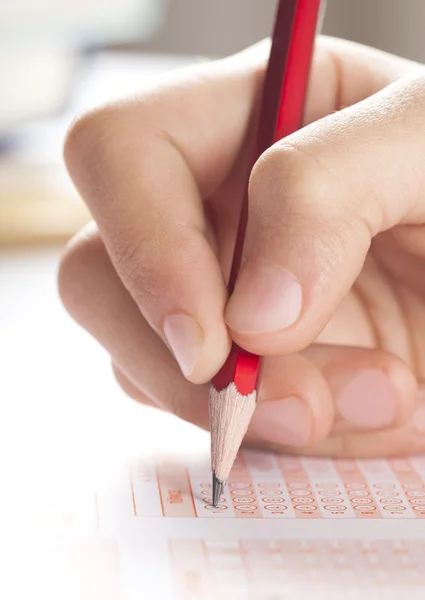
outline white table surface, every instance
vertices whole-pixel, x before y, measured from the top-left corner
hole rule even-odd
[[[51,542],[61,536],[87,536],[85,523],[78,522],[78,502],[84,502],[85,490],[92,489],[95,482],[108,479],[130,458],[161,445],[172,449],[175,443],[177,452],[195,440],[206,442],[206,434],[159,412],[142,406],[126,398],[113,379],[107,355],[94,340],[72,322],[62,307],[56,291],[56,271],[61,249],[0,251],[0,505],[0,597],[15,600],[35,598],[70,600],[86,600],[71,585],[79,575],[71,564],[61,561],[59,567],[51,568]],[[77,514],[77,522],[68,526],[64,522],[67,501],[71,511]],[[129,597],[142,597],[136,585]],[[82,506],[81,517],[84,522],[85,510]],[[87,597],[97,600],[97,595]]]

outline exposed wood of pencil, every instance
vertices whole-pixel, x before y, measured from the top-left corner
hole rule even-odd
[[[215,432],[215,442],[212,446],[212,454],[211,458],[212,468],[218,482],[223,484],[227,479],[255,409],[256,403],[256,390],[246,396],[241,395],[233,381],[224,389],[219,391],[212,387],[210,398],[210,420],[211,430]]]

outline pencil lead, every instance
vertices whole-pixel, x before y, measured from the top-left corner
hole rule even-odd
[[[214,507],[217,507],[223,490],[223,482],[220,481],[217,477],[215,473],[216,472],[213,472],[212,479],[212,503]]]

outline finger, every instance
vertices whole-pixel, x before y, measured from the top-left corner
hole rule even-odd
[[[349,41],[320,35],[316,43],[307,99],[305,115],[305,124],[313,122],[334,111],[357,103],[372,95],[394,81],[416,71],[422,66],[417,63],[382,51]]]
[[[208,423],[207,390],[205,386],[195,386],[183,378],[173,358],[166,347],[150,327],[141,314],[132,298],[121,282],[112,265],[103,243],[95,228],[91,225],[69,245],[64,254],[59,271],[59,289],[61,298],[66,308],[73,318],[93,336],[108,352],[117,368],[116,375],[120,384],[130,396],[147,404],[155,405],[206,428]]]
[[[422,121],[424,116],[425,80],[423,73],[414,77],[403,79],[355,106],[345,109],[303,129],[275,146],[260,159],[252,174],[250,189],[251,214],[248,226],[243,267],[226,310],[226,319],[237,342],[252,351],[261,354],[292,352],[305,347],[317,337],[353,285],[362,268],[373,236],[398,224],[416,224],[424,222],[425,206],[418,195],[425,182],[420,158],[425,150]]]
[[[265,45],[263,51],[242,53],[238,57],[191,69],[171,82],[143,95],[141,99],[108,107],[83,117],[71,129],[65,147],[65,159],[71,175],[97,222],[114,266],[145,318],[171,349],[185,376],[198,383],[211,378],[223,363],[231,344],[222,318],[227,294],[223,275],[210,242],[212,234],[205,219],[202,198],[207,197],[222,183],[233,165],[247,132],[261,84],[267,50]]]
[[[305,448],[290,447],[290,452],[298,454],[336,458],[382,458],[410,456],[424,453],[425,449],[425,400],[422,399],[419,403],[416,411],[410,420],[400,427],[387,429],[376,432],[348,432],[328,437],[316,445]],[[255,445],[268,450],[278,452],[289,451],[280,444],[270,443],[265,443],[256,439],[251,442]]]
[[[268,358],[264,362],[258,407],[248,439],[256,443],[275,444],[277,437],[280,450],[319,447],[333,427],[333,435],[343,432],[364,431],[402,422],[412,410],[416,390],[413,376],[401,360],[383,352],[330,346],[316,346],[308,349],[301,355]],[[207,386],[194,386],[183,378],[168,351],[145,321],[114,270],[103,244],[95,229],[91,228],[73,242],[66,252],[61,265],[59,276],[61,298],[71,315],[99,341],[113,358],[116,376],[124,391],[131,397],[146,404],[156,405],[201,427],[208,428]],[[359,404],[356,411],[351,407],[353,396]],[[371,413],[372,419],[365,422],[364,413]]]
[[[425,453],[425,391],[424,382],[422,382],[417,398],[417,403],[415,411],[409,420],[401,426],[388,429],[373,433],[357,432],[353,433],[349,432],[334,436],[330,436],[317,445],[307,449],[306,453],[313,456],[322,456],[348,458],[378,458],[411,456]]]
[[[59,286],[61,297],[68,311],[106,350],[111,355],[115,368],[115,375],[122,388],[129,396],[146,404],[155,405],[199,426],[208,429],[208,386],[193,385],[183,378],[169,352],[146,322],[116,273],[96,229],[91,226],[73,241],[66,251],[61,264],[59,275]],[[287,436],[287,443],[297,445],[315,443],[327,436],[334,421],[334,408],[329,386],[319,370],[311,361],[298,355],[265,362],[261,388],[261,401],[276,398],[291,399],[302,404],[299,412],[306,417],[306,421],[299,424],[305,430],[297,430],[297,423],[290,424],[292,441]]]
[[[150,399],[138,389],[116,364],[112,362],[112,371],[116,381],[124,393],[130,398],[148,406],[154,407],[158,407],[158,405]]]
[[[257,407],[247,435],[247,442],[279,443],[281,449],[296,448],[302,448],[318,443],[327,437],[333,425],[335,416],[332,392],[325,378],[313,362],[299,355],[268,357],[263,362]]]
[[[417,399],[417,384],[416,379],[407,365],[394,355],[377,350],[321,345],[313,345],[301,354],[284,357],[268,357],[264,362],[264,369],[259,394],[259,403],[250,428],[247,442],[258,444],[283,452],[291,448],[303,448],[306,453],[324,444],[326,439],[354,435],[365,432],[385,430],[398,427],[411,417],[416,407]]]
[[[411,417],[416,407],[418,387],[416,378],[407,364],[395,355],[379,350],[360,348],[313,344],[302,352],[302,356],[310,361],[319,369],[331,388],[335,407],[335,418],[331,432],[332,436],[347,431],[370,431],[400,426]]]

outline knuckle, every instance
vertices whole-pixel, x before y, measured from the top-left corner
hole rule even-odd
[[[70,127],[64,142],[63,154],[66,167],[74,183],[88,206],[99,223],[114,220],[113,211],[121,211],[122,206],[118,206],[117,199],[123,195],[123,191],[127,188],[130,198],[133,184],[137,178],[141,196],[151,184],[157,162],[156,148],[160,146],[159,137],[163,143],[165,135],[154,125],[152,102],[136,103],[130,100],[123,102],[104,106],[79,116]]]
[[[81,312],[84,308],[92,287],[94,279],[99,270],[99,264],[105,260],[106,252],[100,237],[94,229],[93,225],[90,225],[71,240],[71,241],[65,249],[60,261],[57,278],[59,296],[65,308],[72,317],[78,321],[80,317]]]
[[[64,144],[63,153],[66,166],[72,178],[77,182],[89,175],[93,177],[100,171],[100,167],[104,168],[105,163],[108,159],[114,147],[114,133],[119,117],[119,107],[110,105],[87,112],[77,117],[71,125],[67,133]]]
[[[258,230],[269,240],[267,244],[281,246],[282,232],[296,236],[298,245],[314,246],[332,261],[355,240],[365,237],[366,244],[370,243],[370,233],[355,199],[351,201],[352,192],[349,188],[349,182],[338,175],[315,150],[314,142],[308,150],[302,142],[296,143],[283,142],[266,151],[255,165],[251,176],[249,189],[251,214],[258,235]]]
[[[287,217],[312,218],[316,217],[329,220],[340,214],[342,204],[326,202],[326,213],[324,209],[323,201],[327,199],[331,190],[335,196],[341,183],[336,182],[338,187],[335,189],[335,180],[330,181],[333,176],[327,166],[313,154],[313,150],[308,151],[299,144],[297,146],[284,142],[276,145],[264,153],[255,166],[251,176],[250,189],[254,202],[254,208],[259,205],[269,213],[269,218],[275,218],[280,215]],[[265,204],[260,200],[265,197],[269,200]]]
[[[67,167],[72,169],[76,162],[83,162],[84,157],[90,154],[92,148],[94,143],[100,136],[101,131],[103,128],[103,120],[100,111],[92,111],[79,116],[75,119],[69,128],[64,143],[64,157]]]
[[[310,183],[312,180],[312,175],[316,176],[318,174],[313,172],[314,160],[307,154],[294,146],[281,142],[266,151],[256,163],[252,172],[250,184],[255,198],[257,192],[262,195],[266,192],[269,194],[278,195],[284,193],[289,196],[304,194],[309,191]],[[315,166],[314,171],[318,171]],[[308,177],[305,176],[308,171]]]

